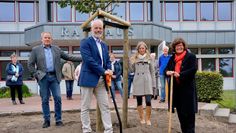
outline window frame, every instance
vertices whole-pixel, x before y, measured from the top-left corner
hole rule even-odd
[[[35,22],[35,6],[36,6],[34,2],[35,1],[31,2],[33,1],[19,1],[18,4],[18,10],[19,22]],[[33,19],[32,21],[25,21],[21,20],[21,17],[20,13],[21,15],[20,6],[21,3],[32,3],[33,5],[33,17],[32,15]]]
[[[67,9],[68,7],[70,10],[70,20],[66,21],[68,20],[64,21],[59,20],[61,21],[59,21],[58,18],[58,11],[59,7],[58,9],[59,6],[57,1],[56,4],[56,22],[67,22],[72,22],[72,7],[71,9],[68,5]],[[61,7],[61,9],[62,9],[62,8]]]
[[[213,1],[209,1],[205,2],[206,1],[200,1],[200,11],[199,11],[200,13],[199,17],[200,15],[200,21],[204,22],[211,21],[209,22],[214,21],[215,21],[215,9],[214,2]],[[213,19],[211,20],[202,20],[202,10],[201,9],[202,5],[201,4],[203,3],[212,3],[213,5],[212,4],[213,9],[213,13],[212,11],[213,15],[212,13]]]
[[[232,4],[232,2],[228,1],[219,1],[221,2],[217,2],[217,21],[232,21],[232,16],[233,18],[232,13],[233,15],[232,9],[233,11],[232,7],[233,9]],[[229,3],[230,5],[230,19],[228,20],[220,20],[219,17],[219,3]]]
[[[165,21],[169,21],[172,22],[170,21],[175,22],[180,21],[180,2],[174,2],[170,1],[172,2],[167,1],[169,2],[164,2],[165,18],[164,17]],[[177,16],[178,14],[178,19],[176,20],[167,20],[166,16],[167,18],[167,15],[166,10],[167,12],[166,5],[168,3],[176,3],[178,7],[177,6],[178,11]]]
[[[16,5],[14,1],[8,1],[10,2],[6,1],[0,1],[3,3],[13,3],[14,4],[13,7],[14,8],[13,11],[13,21],[0,21],[1,22],[16,22]]]
[[[144,6],[144,1],[139,1],[141,2],[137,1],[139,2],[135,1],[131,1],[130,3],[129,1],[129,21],[132,22],[144,22],[145,18],[144,10],[145,10],[144,8],[145,4]],[[141,3],[143,7],[143,15],[142,18],[143,16],[142,20],[131,20],[131,8],[130,7],[132,3]]]
[[[197,2],[192,1],[188,1],[184,2],[182,0],[182,21],[191,22],[196,22],[197,20],[197,16],[198,18],[197,13]],[[195,19],[193,20],[185,20],[184,17],[184,4],[186,3],[194,3],[195,5]]]

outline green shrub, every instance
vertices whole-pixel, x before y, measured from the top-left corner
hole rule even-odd
[[[5,87],[1,87],[0,90],[0,98],[10,98],[11,97],[10,92],[10,88],[7,86],[3,86]],[[23,97],[28,97],[32,96],[32,92],[31,94],[30,91],[27,85],[23,84],[22,89]],[[17,90],[16,92],[16,98],[17,96]]]
[[[221,100],[221,97],[223,93],[223,77],[220,73],[216,72],[197,72],[196,77],[196,85],[198,96],[199,103],[200,102],[210,102],[212,100]]]

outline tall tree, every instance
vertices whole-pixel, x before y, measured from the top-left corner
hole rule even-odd
[[[91,13],[91,12],[93,13],[97,11],[97,9],[100,9],[107,12],[111,12],[114,8],[113,8],[109,10],[108,9],[109,5],[116,3],[118,3],[119,0],[62,0],[58,2],[59,4],[62,8],[65,7],[69,6],[74,7],[75,7],[76,10],[82,13]]]

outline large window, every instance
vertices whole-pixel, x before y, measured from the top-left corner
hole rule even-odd
[[[201,54],[215,54],[215,49],[213,48],[202,48],[201,50]]]
[[[2,50],[4,51],[0,51],[0,57],[9,57],[10,59],[10,56],[14,53],[15,55],[16,51],[12,50]]]
[[[75,18],[77,22],[82,22],[86,21],[89,17],[89,14],[83,13],[79,13],[81,12],[76,11],[76,18]]]
[[[147,2],[147,21],[152,21],[152,3],[151,2]]]
[[[31,52],[31,51],[26,50],[23,50],[19,51],[19,56],[22,57],[29,57]]]
[[[61,50],[68,54],[69,52],[69,47],[65,46],[60,46]]]
[[[19,21],[22,22],[30,22],[34,21],[34,3],[32,2],[19,2]]]
[[[169,3],[170,2],[166,3],[165,4],[165,11],[166,15],[165,13],[165,19],[168,21],[178,21],[179,19],[179,3],[175,2],[177,3],[171,3],[173,2]]]
[[[0,66],[1,70],[0,71],[1,71],[1,75],[0,76],[1,76],[1,80],[5,80],[6,78],[6,68],[7,64],[11,61],[0,61]]]
[[[224,77],[233,77],[233,59],[231,58],[221,58],[219,59],[219,63],[220,67],[219,65],[220,72],[223,76]]]
[[[60,22],[71,22],[72,21],[71,14],[71,8],[72,7],[68,6],[64,8],[61,8],[57,3],[57,21]]]
[[[219,54],[234,54],[233,48],[219,48]]]
[[[112,4],[112,9],[114,9],[112,12],[112,14],[117,16],[121,18],[126,20],[126,4],[124,3],[115,3],[117,4]]]
[[[15,10],[15,6],[14,2],[0,2],[0,21],[2,22],[6,21],[5,22],[15,21],[15,12],[14,14]]]
[[[213,21],[214,19],[214,3],[212,2],[201,2],[200,5],[201,12],[201,16],[200,17],[201,21]]]
[[[130,21],[144,21],[144,3],[140,3],[142,2],[138,3],[134,2],[130,2]]]
[[[198,54],[198,48],[189,48],[190,52],[196,55]]]
[[[72,49],[72,54],[78,54],[76,55],[80,54],[80,47],[78,46],[76,46],[72,48],[73,50]]]
[[[121,46],[114,46],[112,47],[111,48],[111,52],[115,54],[123,54],[123,47]]]
[[[197,19],[196,14],[197,16],[196,11],[196,3],[188,2],[184,2],[183,5],[183,21],[196,21],[196,17]]]
[[[215,59],[211,58],[203,58],[202,61],[202,71],[215,71],[216,70]]]
[[[21,60],[20,63],[22,64],[24,71],[23,76],[23,80],[32,80],[33,78],[33,77],[29,71],[27,65],[28,61],[26,60]]]
[[[232,18],[232,9],[231,2],[218,2],[218,20],[227,21],[231,20]]]
[[[48,15],[48,22],[53,22],[53,2],[48,2],[48,6],[47,4],[48,8],[48,13],[47,11]]]

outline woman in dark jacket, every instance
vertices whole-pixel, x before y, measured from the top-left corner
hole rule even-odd
[[[15,100],[15,92],[17,89],[18,95],[18,97],[20,104],[25,104],[25,103],[22,98],[22,91],[23,79],[22,75],[23,77],[23,66],[18,62],[17,61],[17,56],[14,54],[13,54],[9,57],[11,58],[11,62],[7,64],[6,69],[7,76],[6,81],[6,85],[10,87],[11,93],[11,97],[13,105],[16,105],[17,104]]]
[[[172,45],[173,55],[170,59],[167,66],[165,71],[167,76],[169,77],[172,75],[174,76],[173,81],[173,108],[176,108],[181,127],[183,133],[194,133],[195,131],[195,113],[197,113],[197,97],[195,79],[195,74],[197,70],[197,63],[196,56],[193,54],[188,52],[187,49],[187,45],[185,41],[181,38],[177,38],[173,41]]]

